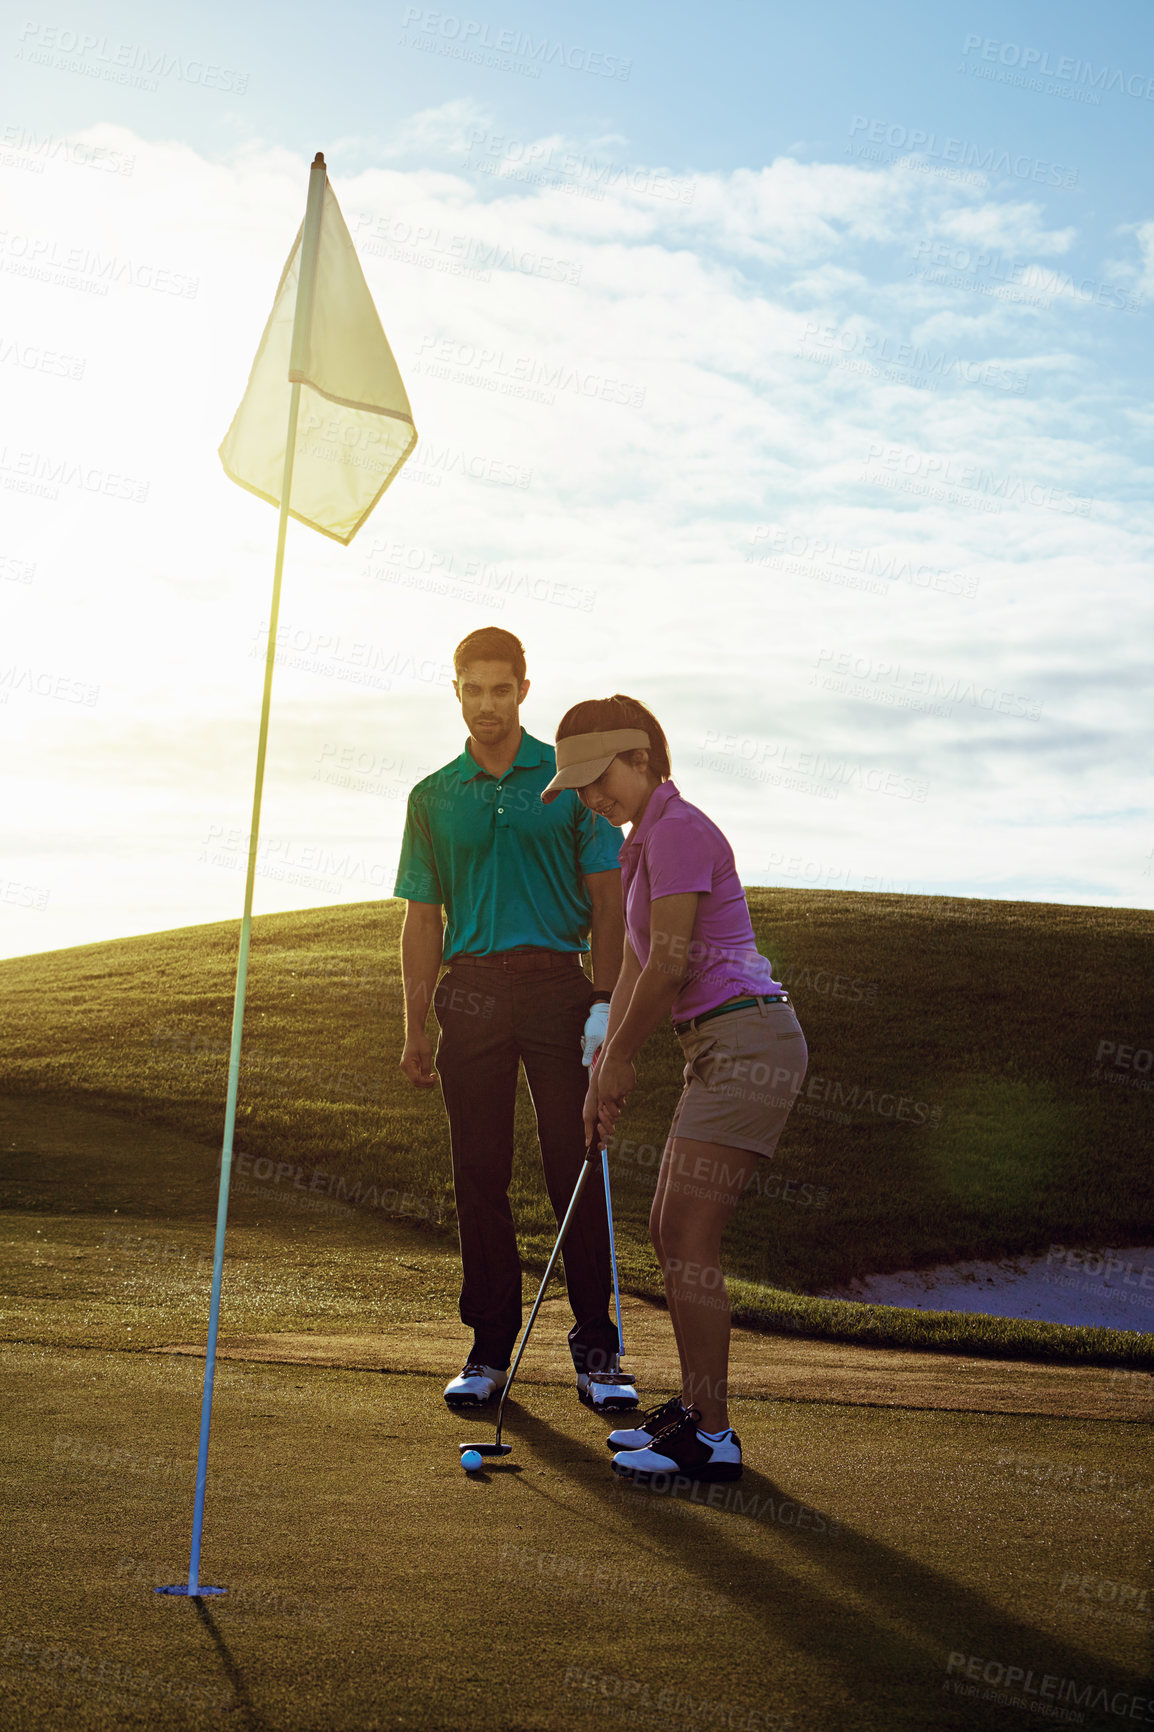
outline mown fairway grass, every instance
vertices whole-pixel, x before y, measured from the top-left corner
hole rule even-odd
[[[1092,1079],[1099,1042],[1143,1044],[1154,955],[1154,915],[1150,911],[753,888],[747,893],[760,946],[790,988],[811,1052],[806,1092],[771,1166],[740,1203],[725,1247],[735,1318],[748,1324],[872,1341],[1154,1364],[1150,1336],[825,1301],[811,1295],[855,1275],[961,1258],[1044,1251],[1050,1245],[1136,1244],[1150,1231],[1151,1093]],[[454,1234],[446,1123],[439,1096],[416,1096],[401,1075],[400,902],[390,901],[261,917],[254,922],[236,1150],[324,1179],[337,1197],[410,1194],[398,1212],[423,1219],[429,1233]],[[238,924],[228,922],[0,962],[5,1013],[0,1052],[0,1089],[116,1111],[220,1141]],[[680,1088],[680,1051],[668,1027],[650,1041],[611,1165],[623,1286],[650,1297],[661,1292],[646,1225],[658,1153]],[[512,1198],[527,1263],[542,1265],[555,1236],[536,1153],[531,1104],[522,1089]]]

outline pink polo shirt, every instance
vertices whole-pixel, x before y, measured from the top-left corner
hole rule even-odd
[[[742,994],[770,994],[784,990],[773,977],[770,963],[758,952],[745,897],[736,869],[733,852],[723,833],[700,809],[683,799],[672,781],[665,781],[652,792],[640,823],[634,827],[619,851],[627,937],[643,967],[650,956],[650,906],[654,898],[697,891],[699,897],[689,948],[689,965],[671,1011],[675,1021],[687,1020]]]

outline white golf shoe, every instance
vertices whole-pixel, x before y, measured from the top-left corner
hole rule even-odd
[[[646,1447],[622,1451],[614,1456],[612,1472],[642,1483],[670,1474],[684,1476],[693,1481],[727,1482],[742,1478],[742,1456],[740,1438],[730,1427],[718,1436],[704,1434],[698,1429],[699,1411],[692,1407],[657,1433]]]
[[[615,1430],[608,1434],[607,1445],[614,1450],[636,1450],[646,1448],[660,1431],[680,1418],[684,1411],[679,1397],[675,1396],[641,1414],[636,1428]]]
[[[504,1389],[507,1374],[504,1370],[488,1366],[470,1359],[464,1366],[461,1373],[447,1384],[443,1392],[446,1403],[452,1407],[483,1406]]]
[[[580,1400],[597,1412],[629,1411],[639,1406],[639,1398],[631,1374],[621,1369],[613,1371],[577,1374],[577,1387]]]

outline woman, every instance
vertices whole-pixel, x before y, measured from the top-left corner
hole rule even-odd
[[[620,852],[626,931],[622,970],[612,997],[605,1043],[593,1068],[585,1107],[586,1135],[609,1139],[636,1080],[634,1056],[668,1013],[685,1055],[684,1084],[662,1157],[650,1219],[650,1234],[663,1277],[681,1363],[681,1394],[643,1415],[637,1428],[610,1433],[614,1471],[640,1478],[680,1472],[701,1480],[729,1480],[741,1477],[741,1441],[729,1426],[726,1398],[730,1311],[719,1259],[722,1230],[760,1160],[771,1157],[805,1073],[808,1049],[788,998],[757,947],[731,847],[715,823],[681,796],[670,777],[668,743],[654,715],[637,700],[621,695],[579,704],[566,713],[556,733],[558,772],[541,796],[547,802],[565,788],[576,788],[584,805],[630,832]]]

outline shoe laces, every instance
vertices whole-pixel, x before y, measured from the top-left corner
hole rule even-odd
[[[460,1377],[487,1377],[489,1373],[487,1368],[481,1361],[470,1360],[465,1363]]]
[[[687,1431],[695,1434],[701,1418],[700,1410],[692,1406],[660,1428],[653,1438],[654,1443],[659,1439],[669,1441]]]
[[[673,1397],[665,1402],[656,1405],[640,1415],[638,1421],[638,1427],[648,1429],[648,1422],[662,1420],[661,1429],[665,1429],[668,1424],[676,1423],[680,1407],[679,1397]]]

